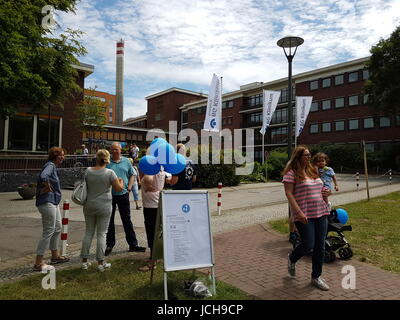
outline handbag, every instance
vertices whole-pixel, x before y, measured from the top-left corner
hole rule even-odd
[[[71,200],[75,203],[79,205],[85,205],[87,198],[87,189],[86,178],[87,172],[86,170],[83,180],[75,186],[71,196]]]

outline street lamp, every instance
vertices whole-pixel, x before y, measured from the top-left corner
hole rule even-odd
[[[293,129],[292,131],[293,124],[293,120],[292,97],[292,61],[297,51],[297,47],[303,44],[304,40],[300,37],[291,36],[287,36],[277,41],[277,46],[282,47],[289,64],[288,83],[288,159],[290,159],[292,153],[293,143]],[[294,52],[292,54],[292,48],[294,48]],[[289,48],[287,53],[286,48]]]

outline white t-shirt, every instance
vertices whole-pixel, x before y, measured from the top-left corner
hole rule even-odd
[[[153,176],[152,177],[152,187],[157,190],[154,192],[147,192],[144,190],[146,185],[142,186],[142,199],[143,207],[146,208],[158,208],[159,197],[160,193],[164,187],[165,179],[168,175],[165,171],[160,171],[159,173]],[[145,175],[142,180],[143,181],[147,180]]]

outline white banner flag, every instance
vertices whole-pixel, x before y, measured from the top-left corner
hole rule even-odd
[[[303,129],[308,115],[311,107],[313,97],[311,96],[296,96],[296,111],[295,132],[295,137],[297,138],[301,133]]]
[[[222,118],[221,120],[222,108],[222,83],[221,78],[214,74],[212,80],[209,94],[208,98],[206,114],[204,122],[203,129],[206,130],[218,132],[221,130],[221,124]]]
[[[261,134],[264,135],[269,126],[274,112],[278,103],[278,102],[280,95],[280,91],[275,91],[263,90],[263,123],[262,127],[260,131]]]

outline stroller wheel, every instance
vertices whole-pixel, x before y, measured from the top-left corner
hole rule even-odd
[[[338,251],[339,256],[343,259],[345,260],[350,259],[353,255],[353,253],[351,249],[349,248],[340,248]]]
[[[324,262],[326,263],[330,263],[336,260],[336,256],[334,251],[331,251],[325,250],[324,258]]]

